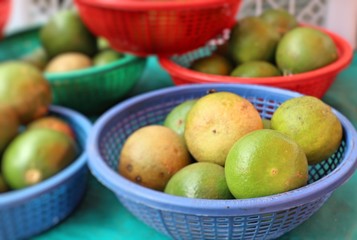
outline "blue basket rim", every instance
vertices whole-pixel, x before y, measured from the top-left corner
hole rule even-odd
[[[74,162],[57,174],[35,185],[22,189],[18,190],[14,190],[0,194],[0,208],[18,204],[18,203],[26,201],[59,185],[67,179],[75,174],[80,169],[87,164],[88,157],[84,147],[83,151],[77,158]],[[63,116],[69,117],[76,122],[78,122],[82,129],[86,132],[88,136],[92,127],[91,123],[85,116],[78,112],[68,108],[60,106],[55,105],[51,105],[49,109],[50,113],[54,113],[59,114]]]
[[[345,153],[348,158],[340,164],[327,176],[315,182],[294,190],[284,193],[264,197],[248,199],[219,200],[197,199],[188,198],[170,195],[144,187],[130,181],[123,177],[106,165],[100,155],[99,150],[98,142],[101,131],[117,112],[131,105],[144,100],[162,94],[169,94],[172,92],[184,91],[187,89],[206,89],[224,87],[255,89],[265,90],[274,94],[281,94],[290,97],[295,97],[303,95],[293,91],[260,85],[240,84],[196,84],[194,85],[184,85],[164,88],[145,93],[124,101],[111,108],[101,116],[95,122],[87,143],[87,151],[89,158],[88,163],[91,173],[105,186],[117,195],[124,198],[131,199],[136,202],[141,202],[146,205],[152,206],[159,209],[192,214],[220,214],[228,215],[266,213],[282,210],[301,205],[329,194],[351,177],[357,167],[357,151],[356,146],[357,134],[355,129],[351,122],[337,110],[332,108],[334,112],[341,122],[345,131],[346,145],[351,146]]]

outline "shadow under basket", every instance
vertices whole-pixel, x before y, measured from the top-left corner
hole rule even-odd
[[[347,118],[333,108],[343,127],[343,139],[337,151],[327,159],[319,164],[309,167],[309,180],[306,186],[287,192],[270,196],[248,199],[220,200],[196,199],[173,196],[138,185],[121,176],[117,171],[119,156],[124,143],[128,136],[140,127],[153,124],[162,124],[167,114],[176,106],[186,100],[198,98],[207,94],[209,90],[226,91],[236,93],[252,102],[263,118],[270,119],[274,112],[281,103],[291,98],[302,95],[296,92],[264,86],[245,84],[197,84],[171,87],[143,94],[124,101],[103,114],[96,122],[89,138],[87,149],[89,157],[89,167],[92,173],[100,182],[114,193],[122,204],[135,216],[143,222],[160,232],[175,239],[272,239],[283,235],[310,218],[325,202],[337,188],[350,178],[355,171],[357,166],[356,131]]]
[[[39,234],[59,224],[71,214],[80,203],[84,196],[87,187],[88,177],[87,156],[85,152],[85,144],[91,128],[91,123],[82,115],[72,110],[63,107],[55,106],[51,106],[49,115],[60,117],[70,125],[74,131],[77,143],[80,148],[81,153],[71,164],[53,176],[35,185],[23,189],[0,193],[0,239],[9,240],[26,239]]]

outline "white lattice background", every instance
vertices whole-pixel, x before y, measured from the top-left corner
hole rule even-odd
[[[353,47],[356,47],[357,37],[357,0],[244,0],[239,12],[236,18],[241,18],[250,15],[259,15],[264,9],[271,8],[283,8],[295,15],[300,22],[318,25],[326,28],[339,34],[349,41]],[[13,0],[13,8],[8,25],[5,30],[5,33],[9,33],[14,30],[40,24],[44,22],[58,10],[73,7],[73,0]]]

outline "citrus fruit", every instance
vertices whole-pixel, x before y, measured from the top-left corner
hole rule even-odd
[[[124,56],[120,53],[111,49],[105,49],[96,54],[93,59],[93,65],[98,66],[105,65],[112,62],[116,61]]]
[[[230,61],[224,57],[220,55],[216,54],[212,54],[212,55],[195,60],[191,65],[191,69],[200,72],[208,74],[221,75],[227,75],[231,72],[232,68]]]
[[[308,178],[308,163],[304,152],[296,142],[287,136],[277,131],[269,129],[263,129],[249,133],[237,141],[232,147],[228,153],[225,168],[227,184],[234,197],[240,199],[262,197],[285,192],[306,185]]]
[[[83,23],[79,15],[75,10],[70,10],[66,9],[58,12],[52,17],[41,27],[39,35],[41,43],[46,52],[50,59],[60,54],[68,52],[79,52],[89,56],[93,56],[97,51],[97,39],[87,28]]]
[[[2,161],[2,169],[4,178],[10,187],[14,189],[21,189],[38,183],[54,175],[71,163],[75,158],[77,156],[78,150],[75,142],[65,134],[49,129],[40,128],[22,132],[14,139],[5,150]]]
[[[229,48],[233,58],[237,64],[243,63],[249,61],[258,60],[269,61],[273,61],[274,59],[276,47],[280,39],[280,35],[273,26],[265,22],[259,17],[246,17],[237,22],[237,23],[232,30],[231,36],[229,40]]]
[[[186,166],[173,175],[166,185],[164,192],[169,194],[191,198],[212,199],[229,199],[233,198],[228,188],[226,181],[224,168],[220,165],[214,163],[202,162],[197,162]]]
[[[246,99],[234,93],[228,92],[214,92],[206,95],[198,99],[189,112],[187,116],[184,136],[187,146],[194,159],[200,162],[211,162],[224,165],[227,153],[233,144],[242,136],[252,131],[263,128],[262,120],[258,112],[255,108],[253,104]]]
[[[309,164],[316,164],[326,159],[337,150],[341,142],[343,132],[341,123],[337,117],[333,112],[330,106],[326,104],[321,100],[312,96],[302,96],[287,100],[280,105],[274,113],[271,120],[271,126],[272,128],[289,136],[299,144],[306,153]]]
[[[46,128],[61,132],[73,139],[75,139],[75,134],[73,130],[69,124],[60,118],[55,116],[46,116],[41,118],[40,118],[33,121],[27,126],[27,129],[44,128]]]
[[[10,107],[0,106],[0,157],[4,150],[14,137],[18,134],[18,130],[20,126],[20,123],[16,113],[14,109]]]
[[[73,71],[91,67],[92,65],[92,60],[87,56],[81,53],[73,52],[66,52],[68,53],[63,53],[58,55],[49,61],[44,71],[50,73],[57,73]]]
[[[26,124],[31,121],[47,114],[49,105],[51,104],[52,98],[52,94],[50,86],[47,80],[43,76],[39,69],[30,64],[19,61],[8,61],[0,64],[0,101],[2,105],[6,105],[14,108],[19,118],[21,123]]]
[[[197,100],[195,99],[191,99],[193,100],[187,100],[181,103],[175,107],[169,112],[164,121],[163,125],[170,128],[176,132],[178,134],[183,137],[187,115],[190,110]]]
[[[233,70],[230,75],[233,76],[240,77],[253,78],[268,77],[277,76],[281,76],[281,73],[277,67],[270,63],[266,61],[248,61],[250,62],[246,62],[239,65],[234,69]]]
[[[282,35],[294,28],[298,26],[298,24],[297,20],[294,15],[290,14],[289,12],[284,9],[278,8],[272,8],[264,11],[260,16],[261,19],[267,23],[271,25]]]
[[[149,188],[161,191],[164,189],[169,179],[180,169],[190,163],[190,156],[184,144],[178,134],[171,129],[167,127],[159,125],[149,125],[140,128],[133,132],[126,140],[120,154],[120,160],[118,166],[119,173],[126,178],[136,183]]]
[[[0,174],[0,193],[2,193],[8,191],[9,189],[6,182],[5,181],[1,173]]]
[[[329,35],[317,29],[309,27],[297,27],[288,32],[281,38],[276,51],[276,62],[278,67],[280,68],[284,75],[296,74],[305,72],[320,68],[333,62],[338,58],[338,54],[336,46],[334,42]]]

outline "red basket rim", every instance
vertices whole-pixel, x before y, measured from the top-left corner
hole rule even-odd
[[[106,8],[126,10],[159,10],[182,9],[188,9],[195,8],[210,7],[219,6],[224,4],[228,4],[231,2],[236,2],[239,0],[195,0],[191,1],[177,0],[168,0],[164,1],[160,0],[119,0],[121,1],[113,0],[74,0],[79,4],[84,4],[102,8]]]
[[[353,56],[353,50],[350,44],[343,38],[337,34],[330,31],[321,27],[304,24],[302,26],[309,26],[321,30],[329,35],[335,43],[337,47],[339,55],[338,59],[332,63],[324,67],[318,69],[303,73],[296,74],[289,76],[268,77],[262,78],[247,78],[227,76],[221,76],[203,73],[192,70],[181,66],[171,60],[171,57],[165,56],[159,56],[159,61],[162,67],[167,70],[170,75],[179,77],[189,79],[190,82],[203,83],[212,83],[218,81],[228,83],[239,83],[262,84],[271,84],[292,83],[304,81],[318,77],[323,75],[332,73],[337,72],[345,68],[349,65],[352,60]]]

